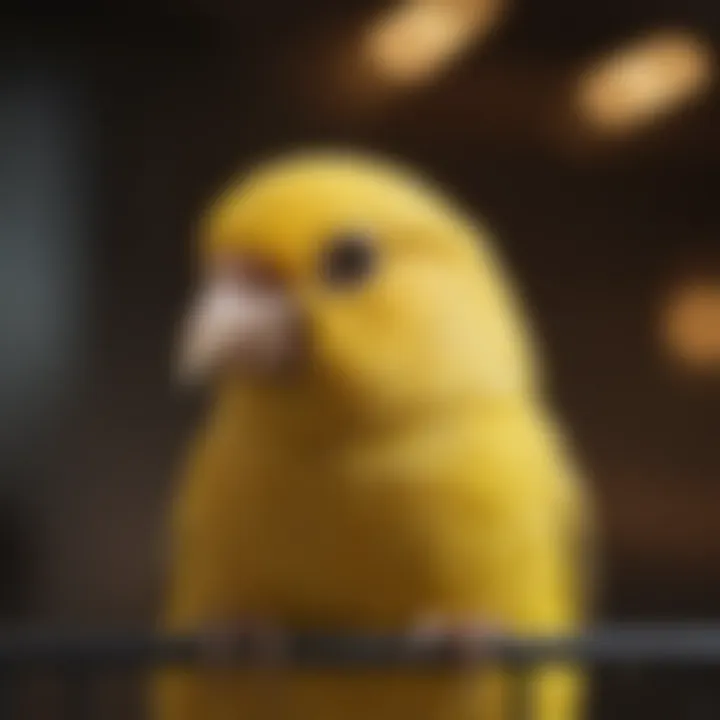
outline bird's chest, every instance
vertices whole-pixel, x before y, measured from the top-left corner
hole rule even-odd
[[[257,590],[264,595],[263,604],[275,606],[277,613],[302,622],[339,623],[365,621],[372,625],[393,624],[409,616],[476,602],[490,546],[483,533],[485,508],[476,485],[465,480],[451,457],[436,458],[394,453],[387,455],[378,452],[361,458],[329,463],[268,463],[258,476],[257,501],[245,509],[250,544],[263,560],[255,565]]]

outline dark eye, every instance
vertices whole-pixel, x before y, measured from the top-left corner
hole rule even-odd
[[[322,254],[320,271],[323,279],[328,285],[339,287],[347,287],[359,284],[371,275],[375,269],[377,262],[377,250],[372,240],[369,236],[361,234],[344,234],[332,239]]]

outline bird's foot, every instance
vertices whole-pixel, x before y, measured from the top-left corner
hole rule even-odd
[[[251,658],[253,663],[262,666],[278,666],[284,664],[288,656],[287,637],[276,625],[260,619],[246,618],[239,620],[224,622],[217,622],[205,627],[201,634],[201,650],[203,657],[208,664],[217,665],[231,664],[241,658]]]
[[[470,619],[457,621],[441,616],[432,615],[422,618],[412,627],[410,635],[412,643],[423,649],[436,648],[441,655],[460,667],[467,667],[472,666],[485,659],[487,647],[486,642],[489,638],[497,636],[499,631],[498,626],[490,622]]]

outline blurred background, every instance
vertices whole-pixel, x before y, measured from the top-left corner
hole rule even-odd
[[[71,1],[49,16],[31,3],[8,3],[0,19],[0,621],[79,626],[147,627],[152,615],[161,567],[159,535],[178,450],[184,443],[196,410],[169,383],[169,351],[189,272],[193,220],[221,183],[237,168],[297,144],[326,143],[366,147],[408,160],[435,176],[493,226],[545,340],[551,392],[570,426],[593,485],[605,538],[605,583],[601,610],[606,620],[720,619],[720,7],[712,0],[452,0],[441,4],[326,0],[250,3],[208,0],[105,2],[90,11]],[[595,701],[597,718],[707,718],[720,711],[720,678],[697,670],[665,673],[628,671],[600,676]],[[137,697],[122,686],[99,718],[136,718]]]

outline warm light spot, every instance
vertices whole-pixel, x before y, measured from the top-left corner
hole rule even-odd
[[[688,32],[667,30],[655,32],[632,44],[616,51],[594,63],[582,76],[578,90],[578,109],[582,118],[600,130],[611,132],[632,130],[680,108],[706,91],[715,77],[715,59],[712,47],[702,39]]]
[[[494,28],[504,4],[501,0],[445,0],[445,2],[404,2],[394,7],[375,21],[366,35],[362,50],[376,75],[388,82],[400,85],[424,82],[445,69],[466,50],[472,42],[477,42]]]
[[[666,307],[662,325],[662,331],[667,348],[678,359],[688,365],[696,367],[720,367],[720,278],[716,281],[697,281],[681,287],[672,294]]]

